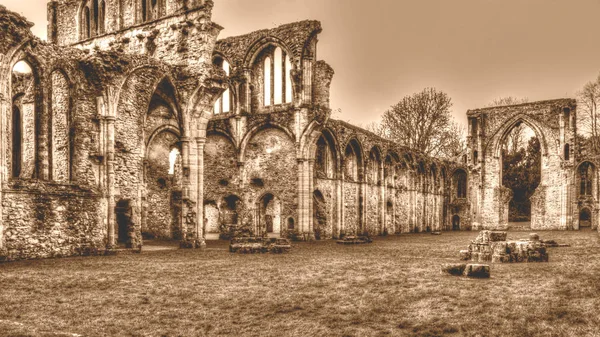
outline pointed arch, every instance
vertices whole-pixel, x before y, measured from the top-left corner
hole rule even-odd
[[[279,130],[284,132],[289,138],[292,143],[295,143],[295,138],[293,133],[286,127],[282,125],[276,123],[270,122],[270,123],[258,125],[254,127],[247,131],[245,135],[240,144],[240,155],[239,162],[245,162],[246,158],[246,154],[249,141],[257,134],[261,131],[271,128],[279,129]]]
[[[483,150],[485,156],[491,155],[498,158],[500,157],[502,146],[508,136],[515,127],[521,123],[523,123],[530,128],[531,128],[540,142],[542,157],[546,156],[548,152],[548,145],[544,134],[535,120],[525,114],[521,113],[513,117],[505,123],[503,127],[497,129],[490,138],[494,140],[486,145]]]

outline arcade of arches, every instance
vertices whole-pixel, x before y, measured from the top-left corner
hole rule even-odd
[[[355,234],[381,235],[399,233],[507,227],[509,193],[501,184],[500,144],[517,122],[529,125],[541,143],[541,181],[531,201],[531,227],[559,229],[597,227],[597,163],[580,157],[574,131],[575,103],[569,100],[533,103],[529,105],[468,111],[471,126],[467,162],[438,160],[405,148],[348,123],[330,118],[329,93],[334,71],[327,63],[317,58],[318,36],[322,29],[318,21],[303,21],[220,40],[216,39],[223,28],[211,21],[213,0],[131,1],[116,7],[112,1],[49,1],[49,43],[41,43],[31,32],[28,20],[0,6],[0,20],[6,28],[0,34],[0,70],[1,119],[0,192],[0,255],[4,260],[103,253],[120,245],[138,249],[149,239],[178,240],[182,247],[192,248],[234,232],[311,240],[334,238]]]

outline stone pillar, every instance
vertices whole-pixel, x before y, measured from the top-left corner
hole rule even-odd
[[[338,221],[339,231],[338,235],[341,237],[342,232],[345,234],[346,229],[344,225],[345,211],[345,205],[344,182],[344,176],[341,172],[338,177],[338,211],[339,217]]]
[[[116,118],[113,109],[117,107],[107,106],[104,97],[97,97],[97,102],[98,114],[102,117],[103,133],[101,142],[104,146],[101,150],[105,158],[106,177],[105,178],[106,207],[107,241],[107,250],[111,250],[116,247],[115,228],[116,217],[114,212],[115,202],[114,190],[115,172],[115,155],[114,151],[115,135],[115,124]]]
[[[0,184],[2,184],[8,180],[8,176],[9,172],[7,165],[6,150],[9,145],[8,141],[8,137],[5,131],[8,123],[7,116],[13,116],[9,113],[8,109],[12,109],[11,102],[8,102],[3,94],[0,94],[0,136],[1,134],[0,143]],[[3,213],[3,209],[2,202],[0,202],[0,251],[4,250],[4,232]],[[0,200],[3,200],[3,196],[2,189],[0,189]]]
[[[335,200],[336,204],[336,217],[334,225],[333,234],[333,238],[339,238],[342,230],[343,216],[343,201],[342,184],[343,184],[342,180],[338,177],[335,181],[335,196],[336,196]]]
[[[204,172],[204,160],[203,156],[204,152],[204,148],[206,141],[206,137],[196,137],[197,163],[197,197],[196,212],[197,216],[196,227],[195,231],[194,236],[198,245],[202,247],[206,245],[205,241],[204,232]]]
[[[380,192],[379,190],[380,195],[379,210],[380,234],[383,234],[387,225],[387,220],[386,207],[387,203],[385,199],[386,197],[386,187],[385,189],[386,184],[385,182],[384,167],[382,164],[379,169],[380,171],[379,175],[380,179]]]
[[[361,225],[361,229],[360,227],[359,233],[355,233],[358,235],[361,235],[369,229],[367,222],[368,200],[368,191],[367,193],[368,186],[366,181],[366,177],[367,176],[363,175],[363,180],[359,183],[360,188],[359,195],[359,208],[360,214],[359,214]],[[362,202],[360,201],[362,197]]]
[[[314,159],[310,159],[305,162],[307,166],[306,170],[307,176],[307,197],[308,207],[307,211],[308,215],[308,225],[309,223],[308,232],[308,236],[309,240],[314,240],[314,215],[313,217],[314,207],[313,197],[314,189]]]

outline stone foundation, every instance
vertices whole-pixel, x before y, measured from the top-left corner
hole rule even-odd
[[[508,263],[519,262],[548,262],[548,255],[545,244],[539,238],[538,234],[530,234],[530,239],[514,240],[506,241],[507,232],[498,232],[483,230],[474,241],[472,241],[467,250],[461,250],[460,255],[461,259],[476,262]]]

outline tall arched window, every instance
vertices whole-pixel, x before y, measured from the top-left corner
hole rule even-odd
[[[293,98],[292,82],[291,77],[291,69],[292,65],[289,55],[280,47],[271,47],[266,49],[266,56],[264,60],[263,68],[264,106],[279,105],[285,103],[291,103]]]
[[[86,6],[84,9],[83,22],[84,25],[82,31],[83,29],[83,38],[90,38],[91,36],[91,27],[90,12],[89,7]]]
[[[105,32],[105,23],[106,9],[106,5],[104,0],[100,1],[99,12],[98,31],[99,34],[104,34]]]
[[[270,106],[272,101],[271,100],[271,57],[266,57],[264,63],[264,105],[266,106]]]
[[[231,90],[227,88],[220,98],[215,102],[214,109],[214,114],[228,113],[232,111],[233,106]],[[216,65],[220,63],[222,68],[225,72],[227,76],[230,76],[231,68],[230,64],[225,60],[217,59]]]
[[[87,39],[105,33],[106,23],[105,25],[106,13],[106,5],[105,0],[86,0],[82,3],[80,33],[81,39]]]
[[[277,47],[274,52],[274,94],[273,92],[274,98],[274,103],[275,105],[283,103],[283,95],[284,97],[283,86],[283,54],[281,48]]]
[[[12,177],[19,177],[21,172],[22,158],[22,151],[21,147],[22,141],[22,122],[20,109],[16,106],[13,106],[12,117]]]
[[[291,103],[292,101],[292,97],[293,93],[292,91],[291,70],[291,63],[289,55],[286,55],[285,60],[285,102],[287,103]]]
[[[591,163],[587,162],[581,164],[578,171],[579,175],[580,185],[580,196],[588,196],[592,195],[593,184],[594,174],[594,169]]]
[[[11,116],[7,116],[11,125],[7,129],[10,133],[10,150],[8,158],[10,161],[11,177],[28,179],[38,177],[38,168],[39,163],[38,158],[37,143],[41,125],[38,125],[38,119],[41,114],[41,92],[38,80],[37,73],[28,60],[23,60],[18,62],[13,66],[11,80],[11,91],[10,96],[13,97],[12,102]]]
[[[462,170],[457,170],[454,174],[453,179],[453,183],[455,191],[455,194],[456,198],[466,198],[467,192],[467,174]]]
[[[141,22],[145,22],[154,20],[158,19],[165,14],[166,10],[166,0],[140,0],[140,5],[138,14],[141,19]]]
[[[564,149],[564,159],[565,161],[569,161],[570,159],[570,146],[569,144],[565,144]]]

